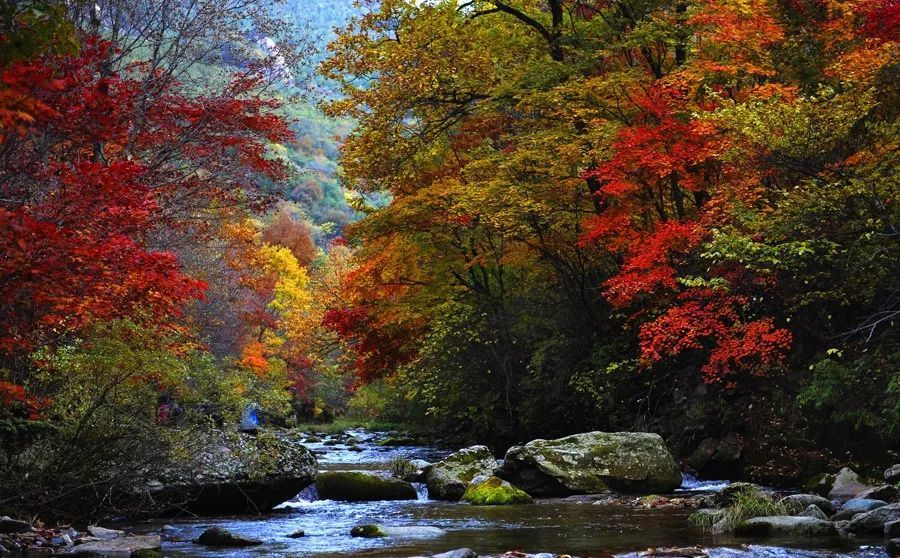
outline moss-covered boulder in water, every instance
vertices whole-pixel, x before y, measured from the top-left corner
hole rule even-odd
[[[600,493],[613,490],[634,493],[668,493],[681,485],[683,475],[659,434],[632,432],[589,432],[552,440],[534,440],[522,446],[514,446],[508,450],[503,466],[497,474],[532,495],[547,495],[551,496]]]
[[[473,446],[461,450],[432,465],[426,476],[426,482],[430,498],[442,500],[459,500],[463,495],[470,482],[477,476],[490,476],[499,465],[489,449],[484,446]]]
[[[333,472],[322,472],[317,475],[316,484],[319,496],[324,499],[350,501],[407,500],[413,500],[417,498],[416,489],[408,482],[393,478],[387,478],[360,472],[335,471]]]
[[[385,537],[386,535],[378,525],[366,524],[368,525],[360,525],[352,528],[350,534],[352,537],[367,538],[376,538]]]
[[[532,497],[525,492],[510,483],[494,476],[481,479],[475,479],[467,488],[461,499],[473,505],[504,505],[527,504],[533,501]]]

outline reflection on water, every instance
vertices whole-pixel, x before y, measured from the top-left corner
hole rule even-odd
[[[490,507],[428,500],[424,486],[418,485],[419,500],[410,501],[350,503],[316,499],[315,490],[307,490],[296,500],[284,504],[279,513],[263,517],[170,520],[163,534],[180,542],[166,542],[163,549],[166,557],[209,556],[247,557],[278,556],[327,558],[332,556],[399,557],[430,554],[467,546],[482,554],[500,554],[510,550],[599,557],[615,555],[632,556],[649,547],[700,545],[713,548],[710,555],[716,558],[801,558],[851,556],[855,558],[883,558],[881,549],[829,548],[827,541],[768,541],[788,548],[805,546],[808,550],[790,550],[776,546],[743,546],[750,541],[708,534],[688,524],[689,511],[681,509],[634,509],[595,503],[588,499],[542,499],[531,505]],[[424,447],[378,447],[378,435],[352,431],[353,445],[337,444],[330,438],[306,445],[319,454],[320,469],[386,471],[388,462],[396,457],[434,461],[448,452]],[[266,542],[261,546],[226,551],[203,548],[190,543],[206,528],[214,525]],[[359,539],[348,536],[353,525],[376,523],[396,527],[439,527],[443,533],[405,533],[406,538]],[[684,490],[717,490],[723,485],[686,477]],[[162,530],[162,520],[123,526],[137,533]],[[307,535],[295,540],[286,536],[300,529]]]

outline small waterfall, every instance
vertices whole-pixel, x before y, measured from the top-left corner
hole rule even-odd
[[[316,501],[320,499],[316,484],[314,483],[302,490],[292,501]]]
[[[412,483],[417,493],[417,500],[421,501],[425,501],[429,500],[428,495],[427,487],[425,483]]]

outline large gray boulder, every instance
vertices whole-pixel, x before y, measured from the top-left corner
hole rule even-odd
[[[856,472],[849,468],[844,467],[831,479],[831,484],[827,493],[827,497],[833,500],[839,500],[844,501],[852,499],[862,492],[872,487],[863,483]]]
[[[848,531],[855,534],[882,534],[886,524],[895,521],[900,520],[900,503],[894,503],[854,516],[847,527]]]
[[[663,493],[672,491],[681,485],[682,477],[679,467],[659,435],[639,432],[589,432],[552,440],[534,440],[522,446],[514,446],[508,450],[503,465],[496,474],[533,495],[548,495],[593,494],[614,490],[632,493]]]
[[[256,435],[234,432],[211,431],[200,435],[195,449],[171,458],[172,463],[162,477],[148,484],[154,500],[172,503],[171,513],[187,512],[199,515],[213,516],[265,512],[294,497],[302,490],[314,482],[317,468],[316,458],[307,448],[273,432],[262,431]]]
[[[835,525],[831,522],[811,517],[799,516],[769,516],[749,519],[739,524],[735,530],[735,534],[743,536],[767,536],[812,537],[821,538],[834,537],[839,535]]]
[[[382,477],[369,473],[346,471],[320,472],[315,480],[319,496],[323,499],[350,501],[410,500],[417,500],[417,492],[411,483],[399,479]]]
[[[426,481],[429,497],[433,499],[444,500],[458,500],[462,497],[471,481],[476,477],[490,475],[500,465],[486,446],[473,446],[458,451],[431,466],[426,475]]]

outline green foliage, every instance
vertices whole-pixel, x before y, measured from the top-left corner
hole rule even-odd
[[[809,366],[808,374],[798,396],[798,404],[810,417],[820,433],[830,433],[834,427],[849,433],[846,438],[864,443],[873,439],[880,440],[881,445],[889,446],[900,437],[900,376],[896,373],[900,366],[900,352],[887,348],[871,351],[856,357],[843,358],[840,351],[833,349]]]
[[[695,513],[691,515],[690,520],[693,524],[706,528],[716,527],[717,532],[733,532],[738,525],[747,520],[756,517],[787,515],[791,515],[792,511],[787,505],[779,503],[766,494],[754,488],[749,488],[735,492],[728,506],[721,510],[721,513]]]

